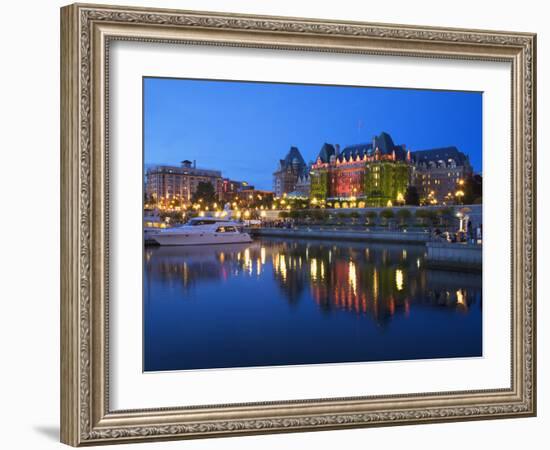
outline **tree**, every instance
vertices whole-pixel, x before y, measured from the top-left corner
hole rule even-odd
[[[350,217],[351,217],[354,223],[360,218],[360,216],[359,212],[355,211],[354,211],[350,213]]]
[[[287,219],[289,216],[289,212],[287,211],[280,211],[278,215],[279,217],[279,218],[283,219]]]
[[[427,217],[426,210],[424,209],[420,208],[415,210],[415,217],[420,221],[418,222],[424,223],[424,222]]]
[[[411,185],[409,185],[406,190],[405,195],[405,201],[406,205],[417,206],[420,204],[420,200],[418,192],[416,187]]]
[[[436,214],[439,218],[441,225],[443,225],[448,226],[450,221],[453,217],[453,210],[454,209],[446,207],[448,208],[442,208],[438,210]]]
[[[400,221],[400,222],[403,226],[412,216],[410,210],[406,209],[399,209],[397,212],[397,216]]]
[[[199,182],[196,190],[192,198],[193,203],[197,203],[197,202],[201,201],[205,204],[216,202],[217,198],[214,186],[208,182]]]
[[[474,175],[465,179],[462,188],[464,193],[463,202],[465,204],[476,204],[482,203],[482,175]]]
[[[368,224],[370,225],[374,225],[378,216],[377,212],[372,210],[366,213],[366,216],[368,220]]]
[[[328,220],[327,219],[327,215],[325,211],[321,210],[314,210],[312,214],[312,218],[316,221],[319,222]]]
[[[291,210],[289,213],[289,217],[293,219],[303,219],[305,215],[302,211],[296,210]]]
[[[429,220],[433,225],[437,220],[437,216],[435,212],[435,211],[422,208],[420,208],[415,211],[415,216],[422,224],[426,225]]]
[[[388,224],[390,219],[393,219],[395,215],[392,209],[385,209],[380,212],[380,216],[384,219],[386,225]]]

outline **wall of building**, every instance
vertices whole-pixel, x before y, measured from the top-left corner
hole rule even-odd
[[[194,167],[170,166],[156,166],[148,169],[146,173],[146,182],[145,191],[149,198],[162,199],[179,198],[189,202],[197,190],[199,183],[210,183],[213,187],[219,200],[222,198],[223,183],[220,171],[214,170],[202,169]]]

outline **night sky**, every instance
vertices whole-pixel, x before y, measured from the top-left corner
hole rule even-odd
[[[341,148],[351,144],[371,142],[373,136],[385,131],[390,134],[396,144],[404,144],[413,151],[437,147],[454,146],[469,156],[475,171],[482,172],[482,94],[478,92],[464,92],[268,83],[151,78],[144,78],[144,155],[146,167],[156,164],[178,165],[184,159],[197,160],[197,167],[221,170],[224,177],[247,181],[259,189],[272,189],[272,174],[291,146],[297,146],[306,161],[313,161],[324,142],[340,144]]]

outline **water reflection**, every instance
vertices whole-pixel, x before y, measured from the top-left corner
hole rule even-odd
[[[331,242],[281,241],[273,239],[254,243],[224,246],[168,247],[146,249],[145,272],[147,279],[153,278],[163,283],[176,284],[182,289],[182,299],[193,298],[183,293],[214,280],[224,281],[231,277],[273,277],[287,302],[293,304],[303,299],[305,290],[309,289],[311,298],[322,311],[329,312],[335,309],[370,315],[381,323],[395,314],[401,312],[408,316],[413,305],[428,305],[448,308],[456,311],[465,312],[475,303],[481,304],[481,280],[479,275],[461,273],[423,270],[424,251],[422,247],[413,246],[409,247],[372,244],[365,248],[364,244],[335,245]]]
[[[171,370],[175,369],[379,360],[481,355],[481,275],[427,270],[424,266],[424,247],[412,246],[314,241],[264,239],[248,244],[214,246],[146,248],[144,262],[145,338],[145,370]],[[331,338],[322,348],[310,342],[314,335],[319,343]],[[385,332],[378,334],[372,324]],[[208,341],[208,352],[201,347]],[[213,350],[217,342],[221,350]],[[195,342],[190,350],[188,342]]]

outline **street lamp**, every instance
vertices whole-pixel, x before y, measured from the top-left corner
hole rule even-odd
[[[460,190],[458,190],[455,194],[455,195],[458,199],[459,203],[462,204],[462,200],[465,194],[464,195],[464,191]]]
[[[435,190],[434,192],[433,190],[429,192],[427,202],[432,205],[437,204],[437,200],[435,197]]]
[[[397,199],[396,199],[399,204],[403,204],[405,203],[405,199],[402,193],[400,192],[398,192],[397,197]]]

